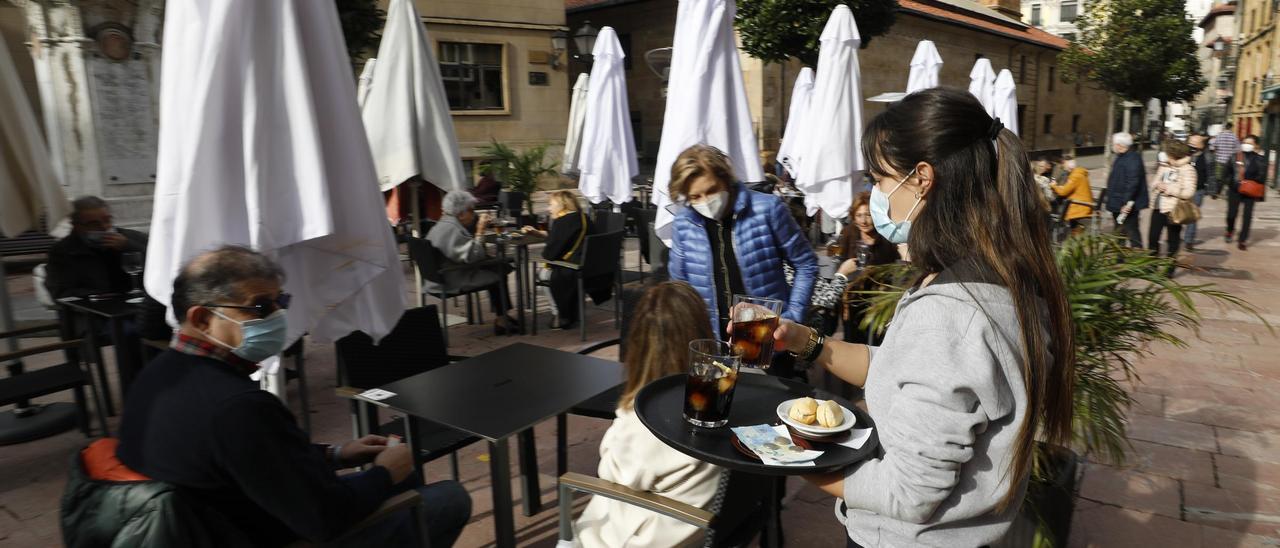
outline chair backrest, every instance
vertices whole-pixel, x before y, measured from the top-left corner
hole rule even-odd
[[[768,483],[777,480],[773,477],[753,475],[735,471],[725,471],[710,509],[716,514],[711,538],[706,539],[705,546],[738,546],[746,544],[762,529],[766,518],[764,501],[769,492]]]
[[[394,329],[376,345],[368,335],[362,332],[356,332],[341,339],[335,343],[339,384],[364,389],[378,387],[406,377],[435,369],[449,363],[436,305],[407,309]]]
[[[589,235],[585,238],[583,251],[581,273],[584,278],[616,273],[620,265],[620,259],[624,234],[621,230],[599,234]]]
[[[445,259],[442,253],[428,240],[421,238],[407,237],[406,240],[410,258],[419,268],[424,279],[435,283],[442,284],[444,280],[439,271],[445,263]]]
[[[595,223],[597,230],[602,233],[609,233],[623,231],[625,230],[626,218],[625,214],[620,212],[604,211],[597,210],[595,219]]]
[[[655,222],[650,222],[646,224],[646,237],[649,243],[646,255],[647,262],[652,266],[654,276],[660,280],[666,279],[667,275],[667,271],[666,262],[669,250],[656,233]]]
[[[522,213],[526,197],[526,193],[518,191],[508,191],[504,190],[499,192],[498,202],[501,208],[509,215],[516,216]]]

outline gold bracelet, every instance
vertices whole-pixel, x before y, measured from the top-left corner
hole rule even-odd
[[[816,346],[818,341],[817,331],[813,328],[809,328],[810,332],[804,350],[796,355],[802,359],[810,355]]]

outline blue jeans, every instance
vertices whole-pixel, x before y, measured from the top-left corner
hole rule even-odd
[[[411,483],[414,476],[394,488],[397,493],[413,488],[418,490],[423,499],[426,529],[431,548],[448,548],[452,546],[471,517],[471,499],[466,490],[457,481],[443,481],[423,486],[415,486]],[[351,538],[335,545],[343,548],[418,546],[412,521],[414,515],[411,509],[389,517],[356,534]]]
[[[1199,242],[1195,239],[1198,222],[1185,225],[1184,242],[1188,245],[1192,245]],[[1202,206],[1206,191],[1203,189],[1197,189],[1192,199],[1193,203],[1198,207]]]

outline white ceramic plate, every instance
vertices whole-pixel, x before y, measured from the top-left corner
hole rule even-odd
[[[853,412],[842,406],[840,406],[844,416],[844,420],[839,426],[831,428],[819,426],[817,424],[809,425],[795,421],[789,417],[789,412],[792,405],[802,397],[785,401],[779,404],[776,410],[777,416],[786,424],[796,429],[806,433],[824,436],[843,432],[848,430],[856,425],[856,417]]]

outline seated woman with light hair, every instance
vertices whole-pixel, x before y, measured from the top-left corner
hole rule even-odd
[[[488,215],[475,213],[476,198],[466,191],[455,190],[447,193],[442,202],[442,217],[429,231],[426,238],[444,257],[447,262],[454,265],[478,263],[490,259],[480,239],[484,234],[490,220]],[[441,273],[449,286],[463,291],[480,288],[488,288],[492,312],[498,315],[494,324],[495,335],[515,334],[521,330],[518,322],[506,314],[512,308],[508,295],[500,290],[500,284],[506,285],[506,275],[512,268],[504,263],[496,263],[485,267]],[[424,289],[430,292],[440,291],[439,284],[424,279]]]

